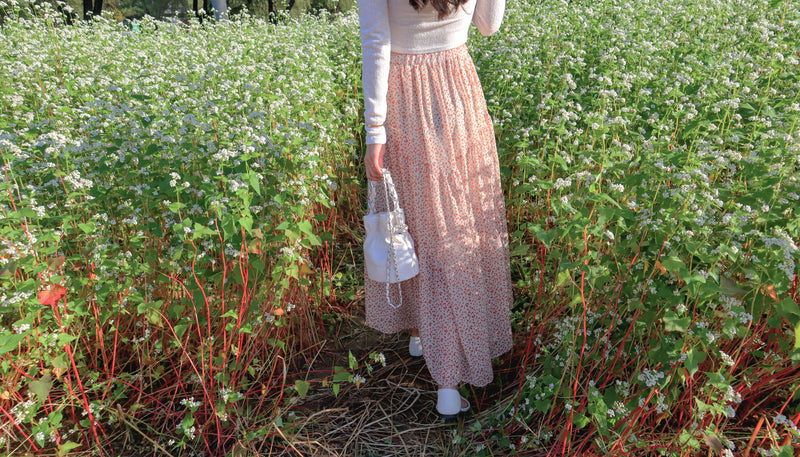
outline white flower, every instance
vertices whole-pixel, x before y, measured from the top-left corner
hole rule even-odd
[[[373,358],[374,361],[380,363],[384,368],[386,365],[386,359],[384,354],[382,353],[377,353]]]
[[[642,373],[638,375],[638,379],[644,382],[649,387],[653,387],[657,384],[659,379],[661,379],[665,377],[664,373],[660,371],[651,371],[650,369],[644,368]]]
[[[195,401],[194,397],[193,396],[186,399],[182,399],[179,404],[186,406],[186,407],[191,409],[193,408],[197,408],[202,405],[202,401]]]
[[[563,179],[561,178],[557,178],[555,183],[554,186],[555,189],[559,189],[563,187],[568,187],[572,185],[572,179],[570,178]]]
[[[722,351],[720,351],[721,358],[724,364],[728,366],[734,366],[735,364],[734,360],[726,353]]]

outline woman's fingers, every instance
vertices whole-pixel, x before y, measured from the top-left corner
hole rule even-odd
[[[376,181],[381,180],[383,165],[383,157],[385,150],[385,144],[369,144],[366,151],[365,162],[367,177],[370,180]]]

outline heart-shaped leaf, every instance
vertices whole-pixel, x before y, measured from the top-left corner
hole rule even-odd
[[[29,383],[29,388],[38,398],[40,402],[44,403],[48,396],[52,387],[52,381],[50,376],[51,375],[47,374],[38,381],[33,381]]]
[[[48,266],[48,269],[55,272],[56,271],[65,263],[66,257],[62,255],[60,256],[48,258],[47,262]]]
[[[56,376],[57,379],[61,379],[61,376],[67,371],[69,367],[69,363],[63,353],[55,357],[52,362],[53,366],[53,372]]]
[[[735,297],[745,294],[747,291],[739,287],[736,282],[721,275],[720,275],[719,279],[720,283],[720,289],[722,294],[730,296]]]
[[[15,275],[16,269],[16,261],[11,261],[1,268],[0,269],[0,277],[12,277]]]
[[[81,446],[81,445],[72,441],[67,441],[62,444],[59,445],[59,455],[66,455],[70,453],[70,451]]]
[[[65,287],[56,284],[47,289],[39,292],[38,297],[40,303],[44,305],[55,306],[58,301],[63,297],[64,297],[67,291]]]
[[[253,239],[255,240],[250,240],[248,243],[248,252],[254,254],[262,254],[262,244],[261,240],[257,239]]]
[[[705,443],[718,454],[721,454],[723,449],[725,449],[720,439],[716,435],[710,434],[703,434],[703,438]]]
[[[295,383],[295,389],[300,397],[301,398],[305,398],[309,389],[310,385],[310,383],[305,381],[300,380],[296,380]]]

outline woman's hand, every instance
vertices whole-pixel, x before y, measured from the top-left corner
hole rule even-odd
[[[380,181],[382,178],[383,160],[383,156],[386,148],[384,144],[368,144],[365,157],[366,172],[368,180],[376,181]]]

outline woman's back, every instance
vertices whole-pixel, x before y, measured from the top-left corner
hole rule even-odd
[[[418,10],[413,9],[408,0],[387,0],[391,37],[392,52],[411,54],[417,54],[440,51],[454,48],[466,43],[468,31],[475,8],[476,0],[470,0],[450,14],[440,20],[439,14],[429,3]]]
[[[470,23],[474,22],[483,35],[489,35],[497,31],[502,20],[504,8],[504,2],[481,0],[470,0],[454,9],[449,15],[440,18],[437,10],[429,3],[417,10],[413,8],[408,0],[376,0],[363,3],[360,15],[374,18],[371,22],[378,24],[388,22],[389,28],[383,32],[388,32],[391,39],[391,48],[393,52],[408,54],[417,54],[435,52],[454,48],[466,43]]]

